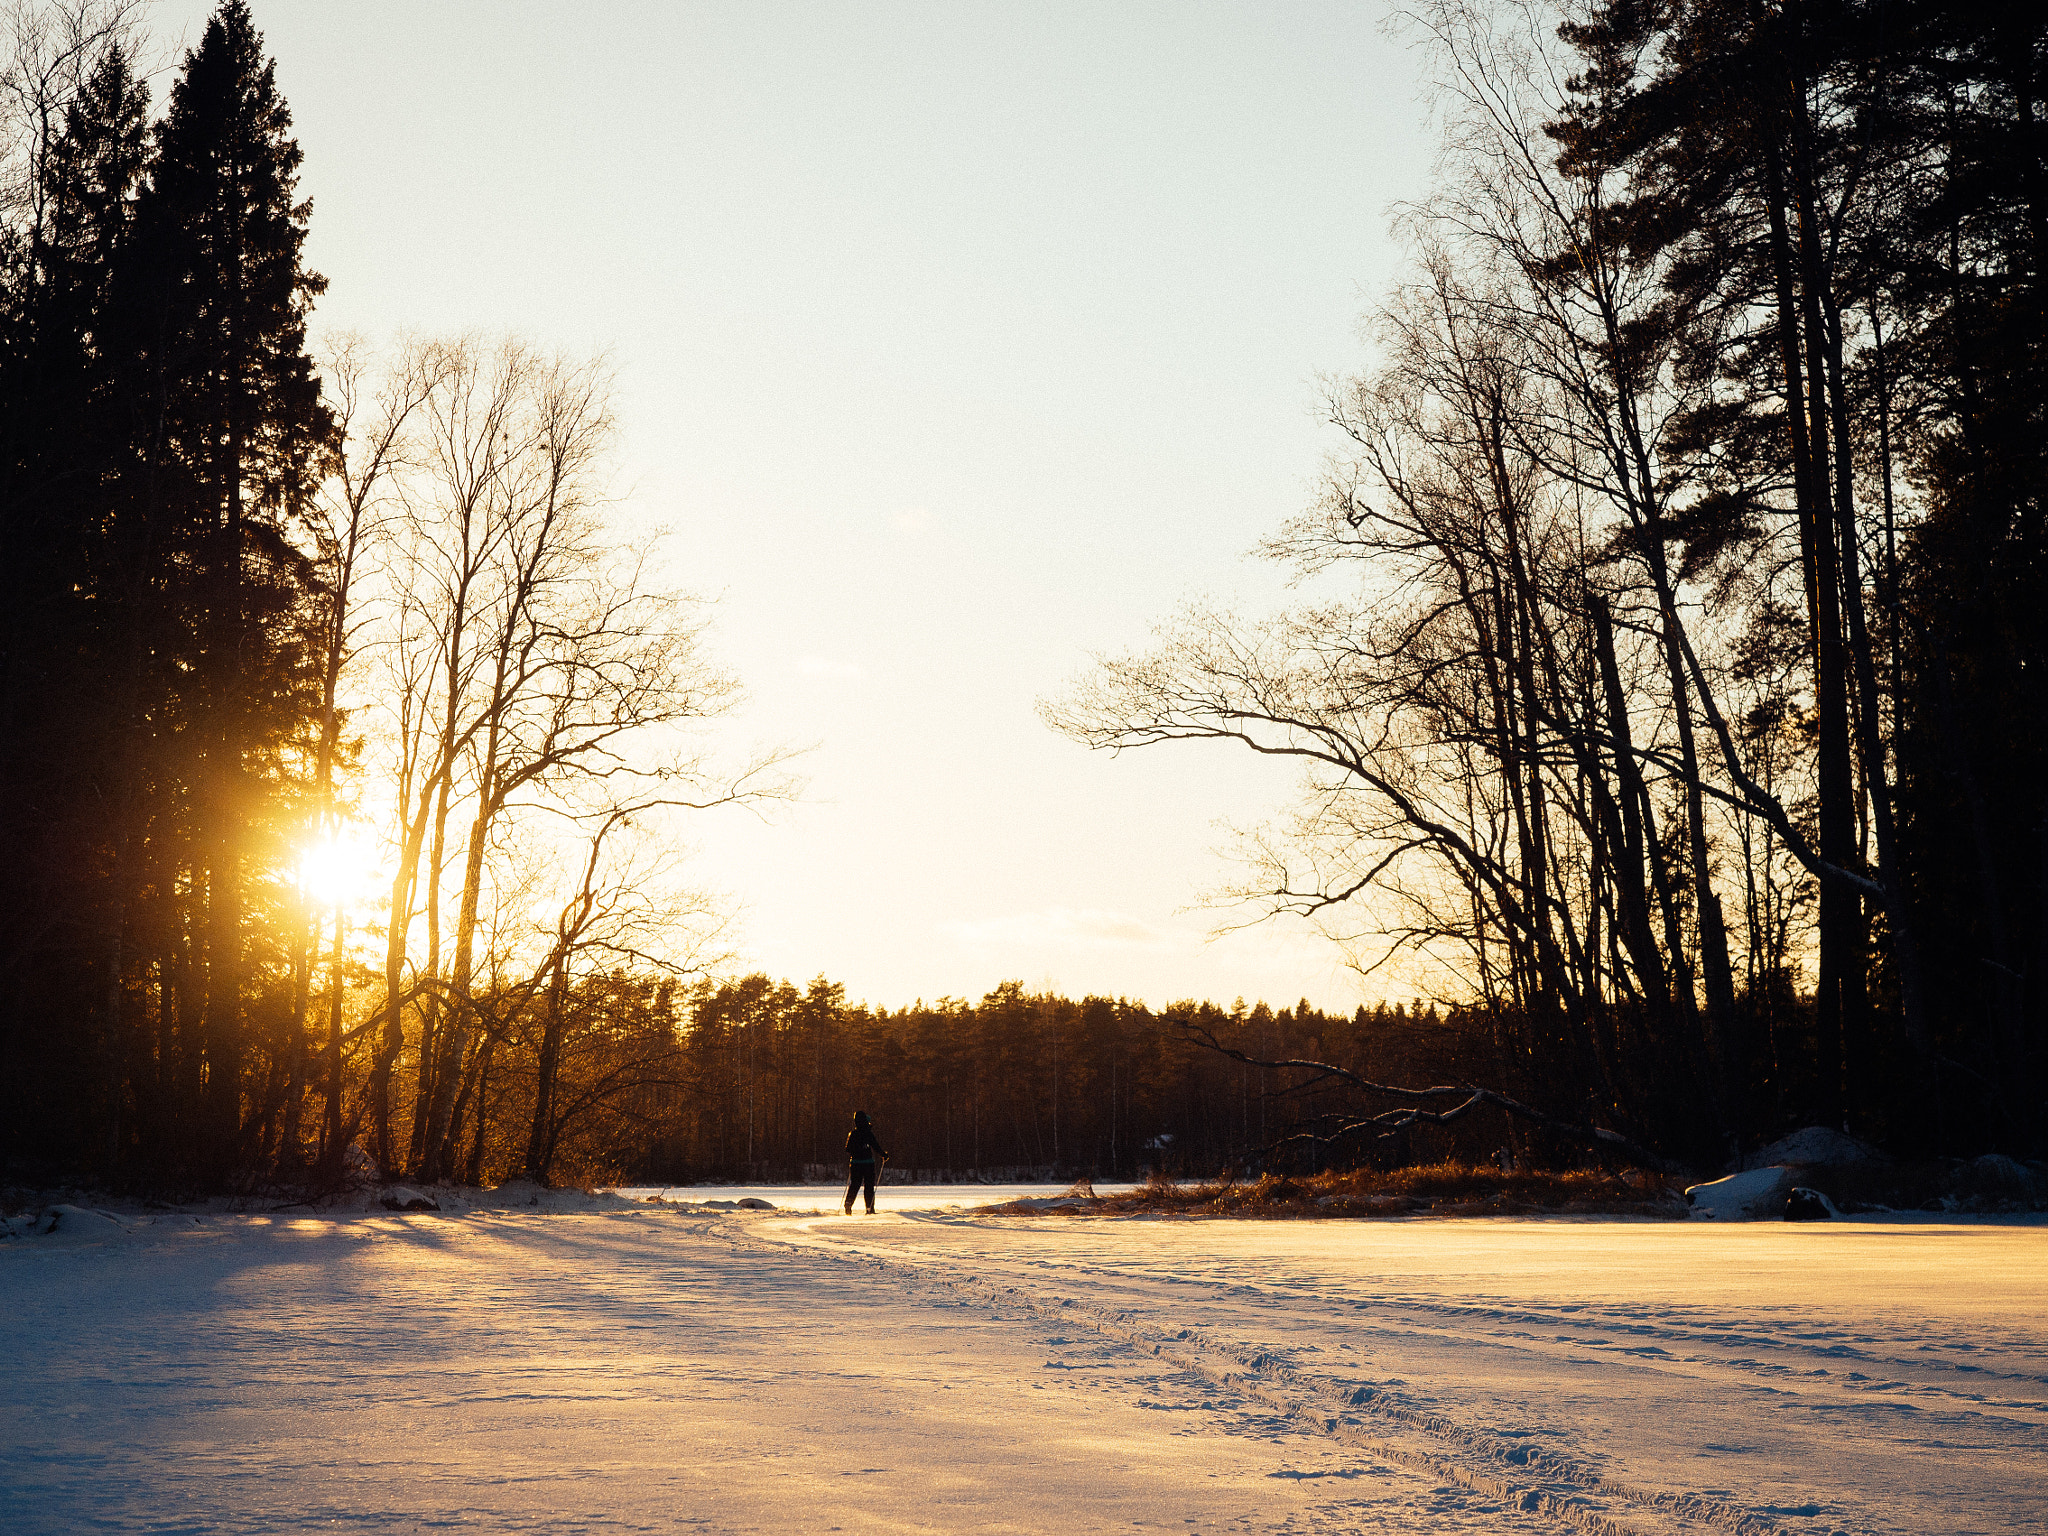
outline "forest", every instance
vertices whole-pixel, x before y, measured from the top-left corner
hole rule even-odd
[[[1227,1057],[1203,1041],[1246,1053],[1362,1061],[1395,1078],[1460,1077],[1493,1064],[1469,1053],[1470,1027],[1421,1002],[1329,1015],[1303,1001],[1292,1008],[1181,1002],[1156,1010],[1122,998],[1068,998],[1006,981],[975,1003],[949,997],[892,1011],[848,1004],[842,987],[821,977],[802,990],[759,973],[665,999],[643,994],[643,1006],[671,1017],[647,1035],[641,1057],[669,1053],[637,1089],[597,1103],[567,1145],[581,1175],[681,1183],[705,1179],[828,1179],[841,1175],[851,1108],[872,1107],[894,1168],[933,1181],[1208,1175],[1222,1170],[1325,1162],[1312,1142],[1290,1143],[1301,1127],[1346,1111],[1336,1088],[1274,1097],[1263,1071]],[[1447,1129],[1418,1126],[1368,1153],[1384,1164],[1418,1158],[1568,1155],[1574,1149],[1538,1131],[1518,1135],[1493,1119]],[[505,1092],[518,1103],[505,1122],[520,1124],[524,1076],[514,1076]],[[594,1062],[578,1080],[597,1080]]]
[[[1370,368],[1327,386],[1333,454],[1317,502],[1264,546],[1301,583],[1298,607],[1263,620],[1196,606],[1041,706],[1050,726],[1102,750],[1221,739],[1301,766],[1298,815],[1250,837],[1240,897],[1252,913],[1322,925],[1373,988],[1429,998],[1351,1014],[994,992],[892,1011],[732,970],[724,908],[694,887],[682,851],[691,817],[796,792],[782,754],[736,747],[726,724],[740,694],[659,542],[625,532],[609,365],[504,335],[322,337],[309,323],[326,282],[302,260],[314,208],[277,73],[245,0],[225,0],[153,101],[138,8],[121,0],[15,0],[0,62],[0,1148],[9,1171],[191,1189],[321,1185],[358,1168],[423,1180],[786,1177],[834,1160],[852,1107],[872,1108],[903,1168],[1089,1173],[1440,1156],[1602,1156],[1600,1140],[1697,1166],[1810,1122],[1925,1156],[2048,1148],[2048,137],[2040,8],[1911,0],[1429,1],[1406,19],[1442,137],[1433,189],[1399,213],[1407,275],[1370,321]]]

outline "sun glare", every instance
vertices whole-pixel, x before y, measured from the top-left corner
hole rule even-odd
[[[368,843],[348,829],[322,834],[301,848],[297,869],[297,884],[307,900],[322,909],[354,907],[368,897],[374,872],[374,854]]]

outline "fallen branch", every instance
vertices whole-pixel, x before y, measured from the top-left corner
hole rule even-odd
[[[1583,1143],[1661,1175],[1673,1171],[1667,1162],[1626,1135],[1604,1127],[1561,1119],[1498,1091],[1471,1083],[1412,1088],[1375,1082],[1342,1066],[1306,1059],[1263,1060],[1221,1043],[1208,1028],[1190,1023],[1186,1033],[1196,1044],[1240,1063],[1267,1071],[1302,1070],[1315,1074],[1296,1087],[1303,1090],[1334,1079],[1366,1093],[1410,1101],[1407,1105],[1347,1120],[1327,1136],[1302,1131],[1280,1139],[1275,1147],[1302,1140],[1323,1143],[1370,1132],[1383,1139],[1418,1125],[1450,1125],[1482,1106],[1491,1106],[1551,1133]],[[1460,1099],[1449,1109],[1436,1110],[1424,1107],[1427,1102]]]

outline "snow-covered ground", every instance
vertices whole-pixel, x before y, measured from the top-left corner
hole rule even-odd
[[[849,1218],[616,1203],[607,1209],[423,1214],[128,1216],[0,1242],[0,1530],[1095,1531],[2040,1531],[2048,1504],[2048,1223],[1638,1223],[1555,1220],[1311,1222],[993,1220],[928,1209]],[[673,1191],[697,1202],[746,1192]]]
[[[943,1210],[951,1206],[970,1209],[1022,1198],[1058,1197],[1070,1186],[1064,1183],[1046,1184],[894,1184],[877,1186],[877,1213]],[[718,1199],[763,1198],[780,1209],[824,1214],[839,1210],[845,1191],[842,1184],[762,1185],[641,1186],[620,1188],[618,1194],[638,1201],[652,1196],[670,1201],[703,1202]],[[1135,1190],[1136,1184],[1101,1182],[1092,1186],[1099,1195]],[[857,1212],[863,1203],[856,1200]]]

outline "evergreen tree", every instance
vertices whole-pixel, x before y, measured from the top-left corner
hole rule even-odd
[[[1562,30],[1588,64],[1556,133],[1570,167],[1622,170],[1631,194],[1599,236],[1663,258],[1673,323],[1691,331],[1693,368],[1717,384],[1687,429],[1697,473],[1712,492],[1691,515],[1693,542],[1724,541],[1746,521],[1763,523],[1790,512],[1803,570],[1818,791],[1818,852],[1831,873],[1820,882],[1813,1114],[1831,1124],[1853,1115],[1872,1130],[1869,922],[1865,892],[1846,876],[1864,871],[1862,820],[1869,819],[1908,1032],[1919,1039],[1922,994],[1874,672],[1860,555],[1858,403],[1845,340],[1868,293],[1875,191],[1885,183],[1857,126],[1867,79],[1854,47],[1866,8],[1852,5],[1757,5],[1748,0],[1691,0],[1647,8],[1621,0]]]
[[[110,38],[58,118],[57,131],[31,154],[30,219],[10,234],[0,338],[0,782],[6,813],[0,847],[0,1073],[12,1090],[0,1112],[25,1140],[76,1147],[90,1120],[118,1125],[116,997],[126,904],[110,852],[123,831],[123,730],[133,717],[133,698],[115,684],[123,638],[135,620],[123,570],[111,556],[108,488],[122,425],[109,374],[118,363],[107,335],[109,282],[124,254],[145,151],[147,96],[117,35]]]
[[[2037,6],[2006,3],[1958,6],[1904,0],[1886,9],[1886,69],[1870,93],[1869,131],[1903,166],[1886,232],[1884,279],[1871,310],[1884,329],[1866,359],[1886,472],[1885,542],[1892,543],[1891,459],[1925,491],[1922,515],[1899,528],[1893,649],[1900,693],[1903,808],[1916,856],[1916,910],[1940,963],[1936,1116],[1950,1135],[1981,1105],[2002,1144],[2048,1140],[2048,624],[2048,269],[2048,16]]]
[[[184,605],[189,688],[172,709],[194,746],[195,871],[204,876],[202,1050],[210,1154],[223,1168],[238,1160],[250,957],[247,928],[252,840],[263,828],[277,790],[274,752],[296,729],[311,705],[297,619],[314,578],[290,533],[316,483],[333,431],[305,345],[306,311],[325,283],[300,263],[310,206],[295,196],[301,153],[246,3],[226,0],[187,57],[156,136],[119,300],[132,375],[136,451],[127,507]]]

